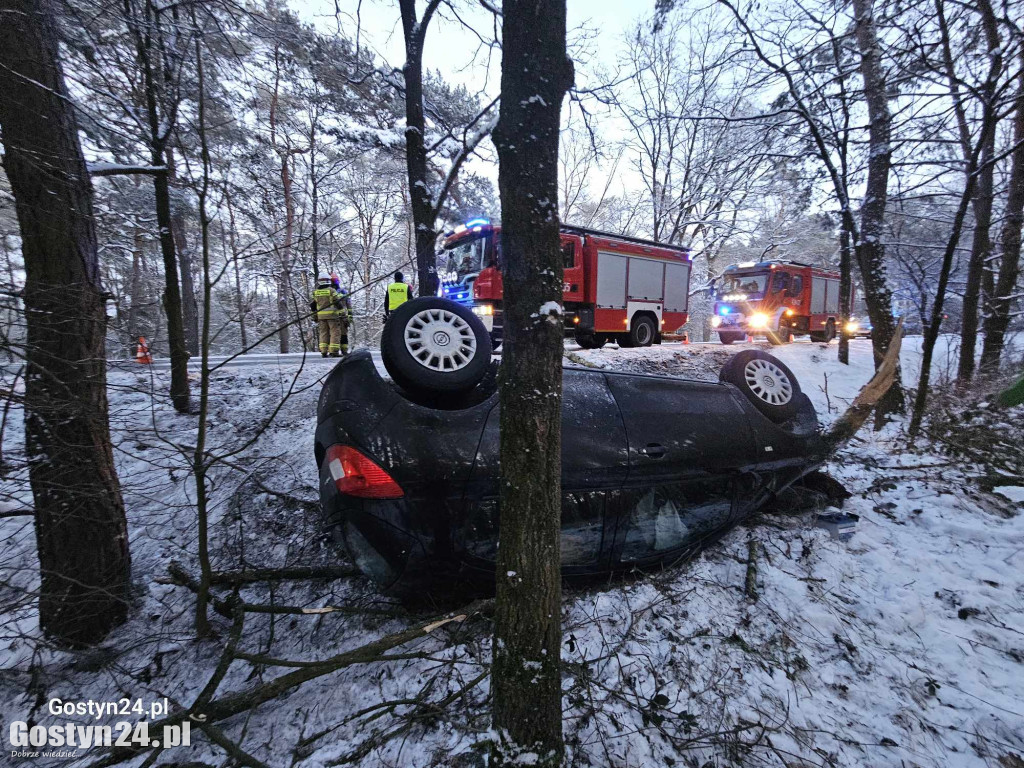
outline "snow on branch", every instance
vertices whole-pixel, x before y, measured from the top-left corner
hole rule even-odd
[[[87,166],[88,173],[92,176],[145,175],[155,175],[162,174],[167,172],[167,166],[130,165],[99,162],[97,163],[88,163]]]

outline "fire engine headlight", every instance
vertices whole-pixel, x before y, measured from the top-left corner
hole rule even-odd
[[[494,309],[492,305],[487,304],[483,305],[478,305],[473,307],[472,310],[475,314],[482,316],[489,316],[493,315]]]
[[[850,321],[846,323],[845,329],[847,333],[855,333],[859,328],[859,323],[855,321]]]
[[[711,321],[712,327],[717,328],[722,324],[722,317],[715,315]]]
[[[763,328],[767,326],[769,321],[768,316],[762,313],[755,313],[749,317],[748,324],[753,328]]]

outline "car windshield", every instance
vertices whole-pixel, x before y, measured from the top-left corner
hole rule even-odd
[[[723,284],[722,293],[726,295],[733,294],[746,294],[748,297],[757,294],[763,294],[767,285],[768,273],[758,273],[756,274],[734,274],[726,275]]]
[[[447,280],[457,282],[463,282],[467,276],[477,275],[486,265],[484,260],[489,239],[485,234],[471,239],[463,240],[447,251],[447,258],[445,270]]]

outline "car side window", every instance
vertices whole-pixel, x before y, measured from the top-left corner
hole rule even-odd
[[[719,479],[658,486],[628,494],[629,506],[627,528],[620,556],[622,562],[640,561],[697,544],[715,530],[729,523],[732,509],[732,484],[727,480]]]
[[[774,275],[773,284],[773,292],[778,293],[784,290],[790,286],[790,274],[783,272],[779,272]]]
[[[561,565],[566,566],[592,565],[600,556],[603,538],[605,494],[600,492],[564,492],[562,499],[561,542]],[[467,552],[476,557],[492,562],[496,561],[498,545],[499,506],[497,498],[483,500],[477,510],[470,514],[462,530],[462,536]]]
[[[575,244],[573,241],[569,241],[562,244],[563,269],[570,269],[575,267]]]
[[[793,275],[790,284],[788,294],[793,297],[801,296],[803,289],[803,283],[802,276],[797,275]]]

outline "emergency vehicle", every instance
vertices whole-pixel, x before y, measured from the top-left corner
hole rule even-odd
[[[812,340],[828,342],[835,338],[840,323],[839,274],[800,262],[783,260],[731,264],[723,273],[721,285],[717,288],[712,323],[722,343],[727,345],[751,335],[765,335],[774,344],[789,343],[794,335],[809,335]]]
[[[561,225],[561,246],[563,261],[563,309],[567,334],[574,334],[578,343],[585,348],[599,347],[611,340],[626,346],[646,346],[660,342],[662,332],[672,332],[687,322],[691,258],[686,248],[569,225]],[[447,233],[442,252],[446,262],[440,295],[471,307],[483,321],[496,344],[502,336],[502,309],[503,287],[501,271],[500,228],[483,219],[474,219]]]

